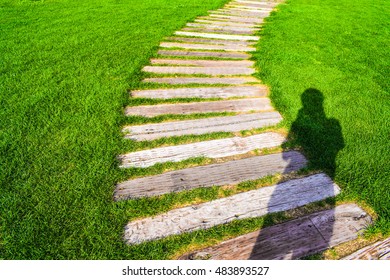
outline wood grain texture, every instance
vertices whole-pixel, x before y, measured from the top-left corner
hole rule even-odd
[[[262,25],[255,23],[248,23],[232,22],[216,20],[208,20],[200,19],[196,19],[195,18],[194,23],[199,24],[209,24],[215,26],[223,26],[242,27],[253,28],[260,29],[258,28]]]
[[[172,56],[194,57],[209,57],[222,58],[243,59],[247,59],[251,56],[249,54],[241,52],[221,52],[199,51],[194,51],[172,50],[159,50],[158,53],[159,55]]]
[[[199,38],[183,37],[177,36],[173,36],[175,37],[167,37],[166,40],[193,43],[204,43],[209,44],[224,45],[243,46],[251,46],[256,42],[248,41],[237,41],[229,40],[215,39]]]
[[[166,122],[162,123],[133,126],[125,126],[122,131],[126,134],[126,138],[138,141],[151,140],[167,137],[187,135],[200,135],[215,132],[239,132],[239,131],[265,127],[275,125],[283,119],[278,112],[265,112],[261,113],[245,114],[234,116],[218,117],[190,120]]]
[[[142,197],[149,197],[198,188],[205,188],[215,186],[234,185],[245,181],[258,179],[268,175],[272,175],[278,173],[287,173],[298,170],[306,166],[306,161],[305,157],[296,151],[287,152],[254,157],[231,161],[222,163],[196,167],[164,173],[164,174],[129,180],[118,184],[115,190],[114,196],[114,200],[134,199]]]
[[[235,22],[252,23],[259,23],[257,24],[263,23],[263,18],[245,17],[236,16],[228,15],[223,15],[214,13],[212,14],[211,14],[207,17],[203,18],[215,19],[218,18],[222,20],[223,19],[227,21]]]
[[[246,86],[224,87],[211,87],[189,88],[167,89],[145,90],[136,90],[131,92],[132,97],[149,98],[165,99],[176,98],[220,98],[243,97],[262,97],[268,95],[268,88],[263,85],[258,85],[256,86]]]
[[[215,84],[238,85],[243,85],[249,83],[255,83],[260,81],[255,78],[248,76],[242,77],[230,77],[222,78],[212,77],[208,78],[208,77],[203,78],[203,77],[199,78],[193,77],[177,77],[155,78],[147,78],[143,80],[143,82],[150,83],[173,84]]]
[[[254,61],[244,60],[235,61],[211,60],[199,60],[179,59],[151,59],[150,63],[153,65],[185,65],[189,66],[210,67],[254,67]]]
[[[271,11],[274,9],[270,8],[258,7],[259,8],[251,7],[236,5],[227,5],[226,4],[225,9],[227,9],[235,11],[245,11],[258,12],[267,11]]]
[[[345,260],[390,260],[390,238],[387,238],[387,239],[377,242],[358,251],[348,256],[343,258]]]
[[[231,2],[228,4],[235,5],[249,7],[255,7],[272,8],[279,4],[278,3],[268,2],[264,2],[246,1],[242,1],[239,0]]]
[[[259,37],[257,36],[236,35],[234,35],[216,34],[210,33],[190,32],[180,31],[176,31],[175,33],[176,35],[194,37],[210,38],[215,39],[225,39],[230,40],[249,41],[255,41],[259,40]]]
[[[270,15],[270,11],[239,11],[231,9],[222,9],[220,10],[212,11],[213,14],[218,14],[230,16],[240,16],[245,17],[264,18]]]
[[[120,156],[121,163],[120,167],[124,168],[133,167],[145,168],[152,166],[157,163],[172,162],[176,162],[195,157],[220,158],[248,153],[253,150],[258,149],[270,148],[282,145],[285,139],[282,135],[276,133],[270,132],[243,138],[239,137],[206,141],[182,145],[165,147],[142,151],[125,154]]]
[[[206,50],[215,50],[234,51],[245,52],[249,51],[253,51],[257,50],[253,47],[241,46],[228,45],[230,46],[224,45],[219,45],[199,44],[179,43],[162,42],[161,44],[160,42],[160,47],[167,48],[175,48],[192,49],[197,50],[195,49]]]
[[[152,117],[160,115],[169,114],[189,114],[200,113],[223,112],[240,112],[263,111],[268,111],[273,109],[268,98],[254,98],[250,99],[228,100],[221,101],[205,102],[182,103],[140,106],[127,107],[125,111],[125,115],[135,115],[147,117]]]
[[[181,31],[190,32],[210,33],[211,34],[218,34],[225,35],[223,34],[232,35],[252,35],[256,32],[254,30],[252,31],[239,30],[234,28],[225,28],[227,27],[214,28],[202,27],[204,28],[198,27],[185,27],[181,29]]]
[[[258,217],[271,213],[289,210],[303,205],[337,195],[340,192],[338,186],[332,182],[330,178],[324,174],[318,174],[300,179],[292,180],[276,185],[238,194],[228,197],[192,206],[172,210],[166,213],[157,216],[134,221],[127,224],[124,237],[126,244],[132,244],[139,243],[181,233],[210,228],[217,225],[231,222],[235,220]]]
[[[264,260],[287,259],[297,259],[320,252],[340,244],[357,238],[371,221],[371,217],[355,204],[346,204],[338,206],[333,209],[319,212],[309,215],[284,223],[266,228],[223,242],[218,245],[184,255],[179,259],[201,259],[224,260]]]
[[[250,75],[255,73],[255,69],[247,67],[204,67],[182,66],[145,66],[143,69],[144,72],[163,74],[203,74],[213,76],[219,76]]]
[[[187,27],[204,28],[211,28],[227,30],[232,30],[245,31],[253,33],[260,29],[259,28],[244,26],[230,26],[225,24],[225,25],[218,23],[219,24],[213,23],[214,24],[208,23],[209,24],[201,23],[187,23],[186,25]]]

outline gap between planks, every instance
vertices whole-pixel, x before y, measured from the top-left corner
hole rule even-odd
[[[303,178],[292,180],[272,186],[237,194],[232,196],[192,206],[172,210],[166,213],[157,216],[134,221],[131,222],[126,225],[124,239],[127,244],[135,244],[147,241],[163,238],[169,236],[197,230],[210,228],[214,226],[231,222],[235,220],[258,217],[271,213],[289,210],[313,202],[323,200],[329,197],[333,197],[339,193],[339,187],[327,176],[321,173]]]

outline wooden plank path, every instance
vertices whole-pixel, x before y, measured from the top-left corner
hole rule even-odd
[[[352,254],[348,256],[343,258],[345,260],[390,260],[390,238],[387,238],[387,239],[377,242],[369,246],[363,248]]]
[[[202,188],[237,184],[245,181],[258,179],[268,175],[279,173],[287,173],[298,170],[306,166],[306,160],[303,155],[295,151],[287,152],[254,157],[222,163],[196,167],[173,171],[158,175],[140,178],[127,181],[118,184],[115,190],[114,196],[115,200],[131,199],[143,197],[148,197],[198,188]]]
[[[273,109],[268,98],[253,98],[251,99],[244,99],[220,101],[206,102],[182,103],[155,105],[143,106],[127,107],[124,115],[137,115],[147,117],[152,117],[160,115],[169,114],[189,114],[200,113],[223,112],[238,112],[265,111]]]
[[[184,255],[181,259],[239,260],[256,260],[297,259],[320,252],[326,249],[357,238],[359,234],[371,221],[370,216],[357,206],[353,204],[346,204],[334,208],[309,215],[284,223],[266,228],[223,242],[216,246],[208,248]]]
[[[283,174],[286,181],[217,199],[176,209],[151,217],[131,221],[125,226],[124,241],[128,244],[136,244],[175,235],[209,228],[237,220],[262,216],[272,213],[290,210],[337,195],[341,190],[326,174],[320,173],[299,178],[290,174],[306,167],[307,161],[303,155],[296,151],[286,151],[254,156],[253,150],[281,147],[286,138],[278,133],[267,132],[244,137],[235,137],[197,141],[189,137],[185,138],[190,143],[180,144],[181,136],[201,135],[216,132],[237,132],[259,128],[267,128],[278,124],[282,119],[281,115],[273,109],[268,96],[268,87],[255,77],[254,61],[250,60],[259,38],[256,33],[262,28],[264,20],[273,10],[277,3],[260,0],[233,0],[220,9],[211,12],[206,16],[199,17],[161,42],[158,57],[151,60],[150,65],[143,68],[148,74],[141,90],[131,90],[130,98],[144,98],[143,102],[153,102],[147,99],[159,99],[162,104],[130,106],[124,110],[127,116],[140,116],[149,118],[164,115],[188,115],[186,120],[134,125],[130,123],[123,127],[124,137],[136,141],[146,141],[169,137],[178,137],[173,139],[179,143],[129,153],[125,151],[118,157],[121,168],[145,168],[162,163],[183,161],[191,158],[202,157],[214,159],[213,163],[165,172],[157,175],[129,179],[117,184],[113,195],[114,201],[153,197],[201,188],[220,187],[230,187],[240,183],[259,179],[270,175]],[[328,210],[315,213],[231,239],[209,248],[185,255],[182,258],[197,259],[294,259],[318,252],[356,238],[372,219],[361,209],[351,203]],[[366,258],[389,259],[388,240],[363,249],[347,258]],[[231,112],[235,116],[211,117],[197,114]],[[197,98],[192,100],[169,100],[176,98]]]
[[[323,174],[317,174],[305,178],[292,180],[280,184],[238,194],[225,198],[219,199],[196,205],[172,210],[166,213],[156,216],[130,222],[125,228],[125,233],[124,238],[126,243],[131,244],[136,244],[141,242],[163,238],[168,236],[207,228],[241,219],[259,217],[271,213],[289,210],[313,202],[337,195],[340,192],[338,186],[332,182],[330,178]]]
[[[256,85],[256,86],[216,87],[185,88],[171,89],[142,90],[136,90],[131,92],[131,97],[150,98],[162,99],[181,98],[221,98],[244,97],[264,97],[268,92],[268,88],[262,85]]]
[[[180,136],[185,135],[200,135],[215,132],[239,132],[243,130],[247,130],[275,125],[280,122],[282,118],[278,112],[265,112],[261,113],[245,114],[234,116],[207,118],[203,119],[180,121],[175,121],[163,123],[132,126],[125,126],[122,131],[124,132],[126,138],[138,141],[152,140],[164,137]]]
[[[247,153],[253,150],[258,149],[270,148],[279,146],[286,140],[282,135],[271,132],[245,137],[238,137],[214,140],[182,145],[164,147],[125,154],[120,156],[121,163],[120,167],[124,168],[131,167],[148,167],[157,163],[170,162],[178,162],[190,158],[197,157],[220,158],[243,154]]]

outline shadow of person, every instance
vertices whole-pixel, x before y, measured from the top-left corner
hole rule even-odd
[[[337,120],[332,118],[327,118],[323,106],[324,98],[322,93],[318,89],[309,88],[302,93],[301,97],[302,103],[302,107],[299,111],[296,119],[293,123],[288,135],[289,145],[297,146],[301,147],[303,153],[308,161],[308,169],[324,172],[328,175],[329,180],[334,178],[336,169],[336,157],[338,152],[344,147],[344,143],[341,126]],[[322,221],[324,226],[320,229],[309,219],[304,218],[300,219],[295,223],[288,223],[271,228],[265,228],[261,230],[257,238],[249,259],[297,259],[327,248],[331,245],[334,219],[334,210],[332,209],[327,212],[326,221]],[[270,198],[267,205],[267,209],[271,212],[275,211],[276,206],[286,203],[286,201],[281,201],[281,197],[285,197],[286,188],[284,183],[278,183]],[[285,151],[283,157],[285,161],[291,162],[290,155],[292,154]],[[295,206],[300,206],[304,204],[298,197]],[[265,221],[265,225],[272,220],[269,216]],[[286,144],[282,147],[286,150],[288,147]],[[329,196],[335,196],[332,190]],[[292,196],[286,199],[293,200]]]

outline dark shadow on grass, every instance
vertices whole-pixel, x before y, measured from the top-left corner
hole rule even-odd
[[[327,118],[323,106],[324,96],[318,89],[309,88],[302,93],[301,97],[302,103],[302,107],[299,111],[297,118],[292,125],[288,137],[293,146],[300,146],[308,161],[308,165],[309,169],[324,171],[333,180],[336,168],[336,157],[339,151],[344,148],[344,143],[341,126],[338,120],[331,118]],[[326,248],[330,243],[333,231],[334,213],[331,209],[330,215],[327,217],[328,225],[327,230],[319,232],[312,222],[309,220],[301,222],[300,227],[305,230],[297,232],[297,228],[288,228],[283,243],[273,238],[274,236],[265,230],[261,230],[249,259],[297,259],[314,253],[319,248]],[[271,211],[274,206],[281,203],[279,196],[283,193],[284,186],[280,183],[276,187],[268,204],[268,210]],[[312,236],[313,242],[306,251],[302,251],[302,242],[293,242],[294,237],[302,235],[300,241],[305,241],[303,237],[308,234]],[[273,223],[267,217],[264,224]],[[291,160],[285,157],[286,162]]]

